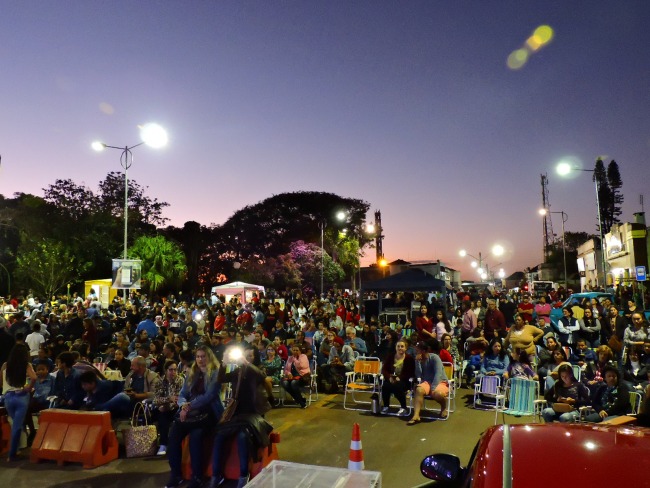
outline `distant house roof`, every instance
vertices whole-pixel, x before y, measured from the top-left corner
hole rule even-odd
[[[389,263],[388,265],[392,266],[395,265],[409,265],[412,263],[402,260],[403,259],[398,259],[394,261]]]
[[[424,291],[445,290],[445,282],[436,278],[432,275],[420,269],[412,268],[407,270],[379,280],[363,283],[362,289],[372,291]]]
[[[518,271],[513,273],[505,279],[508,281],[520,281],[524,279],[525,279],[526,275],[523,271]]]

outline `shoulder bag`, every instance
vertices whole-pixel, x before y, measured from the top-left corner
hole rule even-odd
[[[156,454],[157,446],[157,430],[155,425],[150,424],[143,404],[140,402],[135,405],[131,420],[131,427],[123,431],[123,435],[126,449],[126,454],[127,458],[153,456]],[[144,425],[138,426],[138,422],[139,412],[144,419]]]
[[[244,367],[242,366],[239,371],[238,378],[233,397],[229,400],[227,405],[219,421],[219,425],[230,421],[234,415],[238,405],[238,398],[239,390],[244,370]]]

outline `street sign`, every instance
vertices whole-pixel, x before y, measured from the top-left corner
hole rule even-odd
[[[646,281],[646,267],[644,266],[637,266],[635,267],[636,271],[636,280],[639,281]]]

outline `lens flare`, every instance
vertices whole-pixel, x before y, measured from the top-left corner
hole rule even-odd
[[[113,106],[108,103],[104,102],[103,102],[99,104],[99,108],[101,112],[108,115],[112,115],[113,114],[115,110],[114,110]]]
[[[529,55],[527,49],[523,48],[522,49],[518,49],[514,51],[508,56],[507,63],[508,67],[513,70],[517,70],[522,68],[526,63],[528,59]]]
[[[550,26],[546,25],[540,25],[534,32],[532,36],[539,39],[542,45],[548,44],[552,40],[554,36],[554,31]]]

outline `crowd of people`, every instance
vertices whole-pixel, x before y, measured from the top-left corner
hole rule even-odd
[[[456,295],[394,295],[390,300],[421,303],[420,313],[398,324],[380,323],[375,315],[364,319],[356,298],[336,289],[321,297],[293,290],[276,294],[255,293],[245,302],[216,295],[192,297],[170,295],[152,300],[133,292],[125,304],[119,296],[105,309],[94,296],[53,297],[44,303],[32,296],[0,302],[0,358],[4,403],[13,423],[9,460],[15,459],[23,425],[32,441],[35,433],[32,415],[48,407],[110,411],[114,417],[129,417],[137,403],[145,401],[158,427],[160,439],[159,455],[168,455],[171,473],[167,487],[181,483],[181,442],[188,436],[194,487],[202,483],[203,443],[224,412],[224,391],[239,398],[235,413],[215,431],[211,487],[223,484],[224,446],[232,438],[243,460],[267,443],[271,427],[263,417],[269,409],[283,406],[277,392],[303,409],[308,407],[304,389],[312,387],[314,375],[320,391],[337,393],[360,356],[378,357],[383,363],[382,412],[387,413],[392,395],[400,405],[397,415],[408,416],[407,395],[413,392],[413,414],[407,425],[417,425],[425,397],[440,404],[440,415],[446,416],[450,382],[442,363],[461,368],[467,386],[483,375],[496,375],[503,379],[525,377],[538,381],[550,406],[543,413],[545,420],[575,421],[579,406],[590,404],[596,410],[586,418],[595,422],[629,411],[629,390],[646,393],[650,376],[650,343],[645,316],[630,301],[622,313],[608,298],[569,304],[556,324],[550,323],[551,309],[562,297],[499,294],[471,289]],[[241,461],[240,486],[248,480],[248,463]],[[580,380],[576,380],[574,366],[580,368]]]

